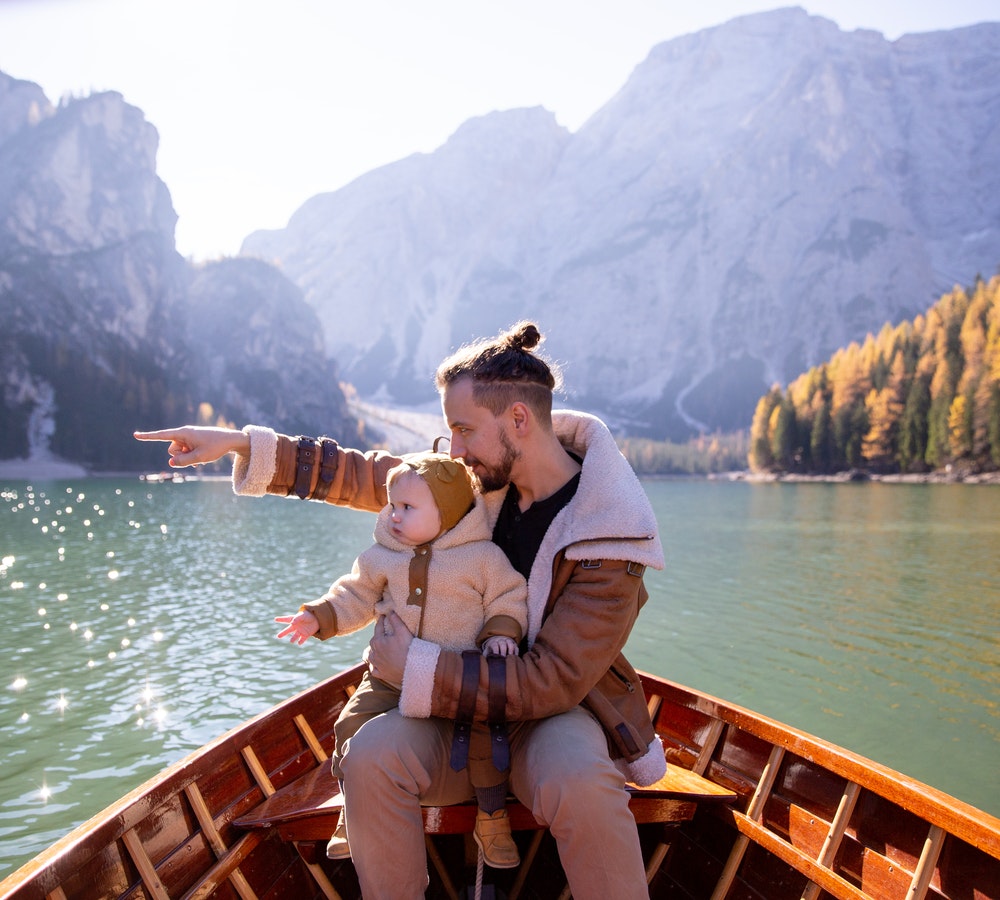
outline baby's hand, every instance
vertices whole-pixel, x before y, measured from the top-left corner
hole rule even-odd
[[[292,616],[281,616],[275,618],[275,622],[281,623],[287,626],[277,634],[278,640],[288,636],[291,643],[302,645],[319,630],[319,623],[315,615],[307,610],[303,610]]]
[[[490,656],[488,655],[506,656],[511,655],[516,656],[518,653],[517,643],[510,638],[505,636],[492,636],[483,643],[482,649],[483,655]]]

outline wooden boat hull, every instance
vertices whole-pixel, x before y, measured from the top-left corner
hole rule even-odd
[[[691,820],[668,825],[652,821],[638,826],[650,868],[650,893],[653,898],[752,898],[806,900],[822,897],[920,900],[925,897],[1000,900],[1000,820],[841,748],[734,705],[645,673],[642,681],[668,760],[738,794],[733,804],[695,803]],[[312,844],[283,839],[280,830],[239,827],[273,793],[317,771],[333,748],[333,723],[360,676],[360,666],[327,680],[238,727],[168,769],[75,830],[0,883],[0,897],[21,900],[72,898],[264,898],[359,897],[357,881],[350,861],[330,862]],[[539,856],[521,883],[516,872],[486,871],[497,897],[516,893],[523,899],[559,897],[566,883],[548,835],[537,842]],[[476,874],[466,835],[435,835],[429,847],[459,888]],[[450,888],[431,866],[430,897],[448,897]],[[527,846],[533,832],[522,832],[517,840]]]

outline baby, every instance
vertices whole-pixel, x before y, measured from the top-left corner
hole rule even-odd
[[[387,474],[388,503],[379,514],[374,533],[375,543],[357,558],[350,574],[339,578],[324,596],[303,606],[297,614],[274,619],[287,626],[277,635],[300,645],[314,635],[322,639],[359,630],[390,611],[395,611],[414,635],[453,651],[480,648],[485,655],[515,655],[527,625],[527,587],[524,578],[512,568],[504,552],[493,543],[483,500],[474,493],[471,473],[464,464],[438,452],[410,455]],[[494,766],[490,727],[473,723],[468,744],[469,775],[479,804],[474,835],[488,866],[508,869],[520,863],[506,811],[507,765]],[[335,723],[336,746],[332,772],[342,779],[339,765],[346,743],[370,719],[398,706],[399,690],[366,672],[359,687]],[[344,813],[326,849],[330,859],[350,856]],[[456,749],[469,728],[457,723]]]

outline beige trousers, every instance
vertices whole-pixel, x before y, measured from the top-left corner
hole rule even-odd
[[[400,693],[399,689],[385,683],[366,672],[357,689],[339,715],[334,727],[336,746],[332,759],[332,772],[337,779],[344,777],[341,767],[342,749],[365,722],[398,706]],[[488,788],[504,784],[507,780],[507,772],[498,770],[493,763],[492,752],[492,737],[489,727],[483,723],[472,723],[469,739],[469,749],[467,763],[468,777],[475,788]]]
[[[608,757],[606,739],[599,725],[587,711],[577,708],[556,717],[511,726],[511,790],[554,835],[574,900],[649,900],[636,824],[629,810],[624,778]],[[454,772],[449,764],[453,726],[449,720],[409,719],[392,710],[365,723],[345,745],[342,766],[345,778],[345,801],[352,856],[365,900],[414,900],[424,897],[428,876],[420,805],[448,805],[473,798],[467,772]]]

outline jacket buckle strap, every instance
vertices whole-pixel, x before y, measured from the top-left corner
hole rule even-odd
[[[306,437],[300,437],[297,444],[296,476],[293,491],[301,499],[306,499],[310,492],[313,470],[315,466],[317,457],[317,445],[314,439]]]
[[[503,656],[487,656],[489,680],[488,711],[493,765],[500,772],[506,772],[510,766],[510,750],[506,722],[506,661]]]
[[[314,496],[317,500],[325,500],[329,492],[338,466],[338,445],[335,440],[324,437],[321,441],[321,460],[319,478]]]
[[[463,656],[463,674],[450,757],[451,768],[456,771],[464,769],[467,765],[470,745],[471,725],[475,713],[476,697],[478,692],[480,665],[480,655],[478,651],[464,651]]]
[[[646,566],[635,562],[630,561],[627,566],[627,573],[632,576],[641,578],[643,576]]]

